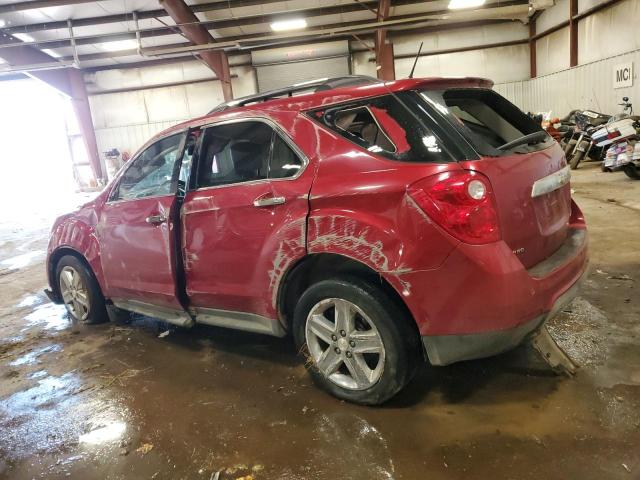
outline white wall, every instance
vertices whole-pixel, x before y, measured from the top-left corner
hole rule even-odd
[[[628,96],[636,105],[636,111],[640,111],[640,29],[640,0],[626,0],[586,18],[578,22],[578,67],[569,68],[569,28],[564,28],[537,41],[537,79],[512,82],[500,82],[495,88],[525,111],[553,111],[553,115],[563,116],[572,109],[587,108],[606,113],[616,113],[620,111],[621,97]],[[629,61],[634,63],[634,86],[629,88],[613,89],[614,66]],[[561,14],[569,8],[563,0],[540,16],[537,26],[539,32],[568,18]],[[605,0],[579,0],[578,12],[591,8]]]
[[[628,96],[635,105],[635,112],[640,111],[640,83],[636,74],[633,87],[617,89],[613,89],[613,77],[614,65],[632,61],[636,69],[640,67],[640,50],[631,53],[602,60],[544,76],[531,80],[498,84],[493,88],[525,111],[540,112],[552,111],[552,115],[561,117],[567,114],[570,110],[578,108],[590,109],[609,114],[621,112],[620,102],[623,96]]]
[[[415,76],[478,76],[490,78],[497,82],[521,80],[529,77],[529,59],[528,44],[491,48],[481,48],[463,52],[438,54],[420,57],[416,67]],[[413,55],[417,54],[420,43],[424,42],[422,52],[426,53],[461,48],[465,48],[526,39],[528,35],[528,27],[518,22],[437,32],[424,35],[393,35],[394,55]],[[354,54],[352,67],[354,73],[375,76],[375,63],[368,60],[374,56],[368,51]],[[408,77],[415,58],[404,58],[395,60],[396,79]],[[352,42],[352,48],[363,48],[358,42]]]
[[[197,61],[187,61],[178,63],[131,69],[117,69],[100,71],[84,76],[90,96],[90,101],[99,153],[116,148],[122,152],[126,151],[132,154],[154,134],[172,125],[204,114],[223,101],[223,96],[220,82],[216,80],[198,82],[213,77],[209,68]],[[240,66],[232,67],[230,72],[238,77],[231,80],[235,96],[243,96],[256,92],[255,76],[252,68]],[[95,92],[123,88],[144,88],[137,91],[100,94],[91,94]],[[198,81],[193,83],[169,87],[147,88],[156,85],[186,81]]]
[[[618,112],[620,99],[625,94],[635,101],[640,112],[640,92],[637,77],[633,89],[612,90],[613,65],[629,60],[634,61],[636,72],[640,70],[640,58],[637,52],[615,57],[615,55],[640,50],[640,0],[625,0],[579,22],[579,67],[569,70],[569,30],[565,27],[537,41],[537,79],[529,80],[529,49],[526,43],[512,46],[476,49],[464,52],[436,54],[419,58],[415,76],[482,76],[494,80],[497,89],[523,109],[533,111],[553,111],[560,116],[574,108],[590,108],[606,112]],[[223,100],[219,82],[213,81],[171,87],[149,88],[132,92],[95,95],[90,98],[100,153],[115,148],[132,153],[155,133],[176,123],[205,113]],[[395,55],[411,55],[417,53],[420,42],[424,41],[423,52],[434,52],[528,39],[528,26],[518,22],[438,32],[421,35],[393,34]],[[90,91],[132,87],[148,87],[162,83],[194,81],[212,77],[209,68],[196,61],[185,61],[163,66],[101,71],[85,77]],[[232,73],[238,76],[232,80],[235,97],[257,92],[255,73],[251,67],[234,66],[232,62]],[[537,22],[538,33],[568,19],[568,0],[556,0],[556,5],[542,13]],[[352,54],[352,73],[376,76],[375,65],[370,50]],[[396,78],[407,77],[414,58],[395,60]],[[578,11],[584,11],[606,0],[578,0]],[[231,57],[235,64],[249,62],[250,57]],[[351,49],[363,49],[361,42],[351,41]]]

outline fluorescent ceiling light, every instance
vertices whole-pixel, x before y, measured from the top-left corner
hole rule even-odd
[[[282,20],[271,23],[271,29],[277,32],[281,31],[296,30],[303,29],[307,27],[307,21],[303,18],[299,18],[293,19]]]
[[[110,52],[120,51],[124,50],[135,49],[137,48],[137,44],[136,40],[132,39],[126,39],[128,40],[123,40],[107,42],[99,44],[103,50]]]
[[[45,53],[52,57],[56,58],[60,58],[61,56],[60,54],[50,49],[43,49],[41,50],[44,54]]]
[[[14,33],[13,36],[24,42],[34,42],[35,40],[34,38],[29,35],[25,33]]]
[[[450,9],[462,9],[478,7],[484,5],[486,0],[450,0],[448,7]]]

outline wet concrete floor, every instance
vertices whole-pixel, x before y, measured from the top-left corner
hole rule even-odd
[[[43,264],[47,225],[24,228],[0,224],[0,478],[97,478],[214,479],[264,479],[640,479],[640,185],[621,174],[601,174],[595,165],[586,163],[574,174],[573,189],[590,225],[592,261],[591,274],[582,295],[549,325],[553,335],[583,367],[573,380],[553,375],[527,346],[495,358],[438,368],[424,367],[406,391],[382,408],[356,406],[335,400],[313,386],[289,341],[207,327],[181,330],[148,318],[137,318],[130,324],[108,324],[91,327],[71,325],[62,307],[51,304],[41,292],[45,284]]]

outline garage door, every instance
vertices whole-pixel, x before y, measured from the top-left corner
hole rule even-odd
[[[333,77],[349,75],[349,62],[348,57],[336,57],[329,58],[290,63],[275,64],[256,67],[259,91],[265,91],[283,87],[297,83],[318,78]]]
[[[252,51],[252,63],[257,72],[258,86],[260,92],[275,89],[302,82],[319,78],[342,76],[350,74],[350,55],[348,41],[337,41],[317,44],[310,44],[302,46],[294,46]]]

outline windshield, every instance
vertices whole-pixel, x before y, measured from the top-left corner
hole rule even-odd
[[[540,125],[536,124],[531,118],[503,97],[491,90],[478,88],[463,88],[438,91],[420,91],[421,97],[442,114],[452,123],[479,154],[489,156],[498,156],[515,153],[524,153],[538,150],[549,147],[553,141],[550,136],[538,133],[543,131]],[[521,141],[524,137],[528,140]]]

